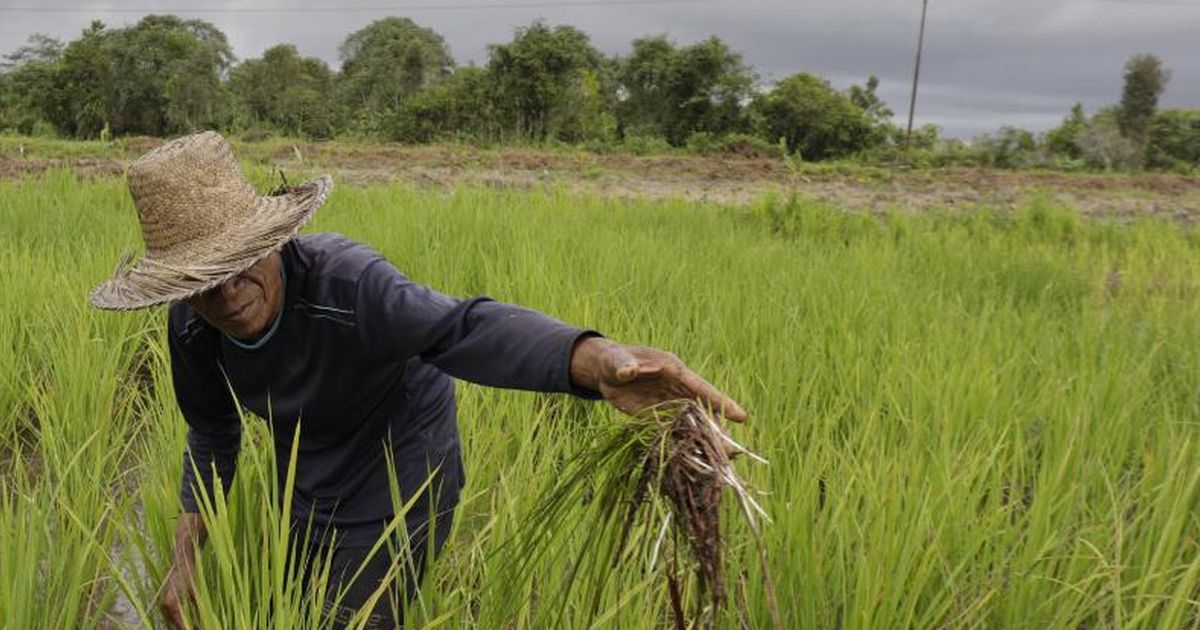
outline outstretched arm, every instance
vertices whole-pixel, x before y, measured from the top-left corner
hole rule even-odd
[[[366,345],[393,360],[418,356],[454,377],[489,386],[552,392],[564,392],[591,398],[603,397],[622,411],[633,414],[660,403],[682,399],[698,399],[732,420],[741,421],[747,415],[738,405],[689,369],[674,355],[654,348],[622,345],[530,309],[481,298],[462,300],[451,298],[408,279],[382,258],[366,270],[360,281],[358,310],[360,332]]]
[[[742,422],[747,418],[746,412],[734,401],[692,371],[676,355],[654,348],[623,345],[601,337],[582,337],[576,341],[570,361],[570,378],[577,387],[598,392],[619,410],[632,415],[662,403],[682,399],[697,399],[702,403],[733,421]]]

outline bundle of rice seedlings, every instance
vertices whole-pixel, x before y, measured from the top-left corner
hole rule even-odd
[[[726,573],[730,546],[753,545],[757,550],[770,617],[776,627],[782,627],[759,527],[770,519],[733,468],[733,459],[739,455],[762,464],[767,462],[732,440],[711,411],[688,400],[659,407],[636,418],[622,420],[602,430],[600,436],[569,459],[562,474],[547,488],[519,531],[510,551],[514,552],[500,565],[518,574],[499,576],[509,601],[547,599],[556,625],[565,625],[567,615],[590,626],[616,614],[621,602],[602,610],[606,587],[616,579],[619,588],[650,587],[657,581],[666,587],[672,621],[677,628],[713,627],[729,595]],[[541,560],[553,561],[566,554],[575,555],[556,593],[551,579],[529,587],[533,567]],[[746,530],[722,529],[722,498],[731,493]],[[580,582],[589,582],[593,590],[589,607],[569,606],[570,595]],[[541,611],[526,613],[535,621]]]

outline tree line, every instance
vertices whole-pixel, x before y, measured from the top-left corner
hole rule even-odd
[[[68,44],[39,34],[5,57],[0,77],[0,131],[96,139],[132,134],[166,136],[208,127],[257,137],[271,133],[309,138],[370,137],[402,142],[557,143],[640,153],[685,148],[700,152],[786,153],[809,161],[855,157],[870,161],[895,160],[908,140],[892,120],[892,110],[878,97],[876,77],[841,91],[820,75],[801,71],[765,87],[740,54],[716,36],[682,46],[662,34],[635,39],[626,55],[608,56],[597,50],[583,30],[538,21],[516,30],[510,42],[490,45],[483,65],[457,65],[441,35],[404,17],[382,18],[347,36],[339,48],[341,67],[335,70],[319,58],[302,56],[292,44],[275,45],[259,57],[237,61],[223,32],[207,21],[152,14],[127,27],[111,28],[97,20]],[[1152,54],[1130,59],[1121,103],[1089,116],[1077,105],[1059,127],[1042,135],[1011,127],[967,143],[941,137],[931,124],[916,131],[911,142],[912,159],[920,163],[1031,167],[1130,169],[1139,167],[1190,169],[1200,164],[1200,111],[1156,109],[1170,74]]]
[[[1170,72],[1158,57],[1150,54],[1139,54],[1130,58],[1124,68],[1124,82],[1120,101],[1088,116],[1081,104],[1076,104],[1058,126],[1039,136],[1028,131],[1012,127],[1003,127],[998,133],[977,138],[971,147],[983,160],[985,165],[1010,168],[1049,166],[1065,169],[1133,170],[1143,168],[1191,173],[1200,168],[1200,109],[1158,109],[1158,103],[1170,79]]]

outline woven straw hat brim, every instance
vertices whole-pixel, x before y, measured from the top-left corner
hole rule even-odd
[[[286,194],[272,197],[259,197],[249,218],[236,224],[226,226],[211,237],[195,241],[185,250],[173,252],[169,260],[144,257],[133,263],[123,260],[112,277],[94,289],[90,295],[91,303],[99,309],[130,311],[185,299],[214,287],[249,268],[293,238],[311,219],[317,208],[323,204],[332,188],[332,180],[328,175],[291,188]]]

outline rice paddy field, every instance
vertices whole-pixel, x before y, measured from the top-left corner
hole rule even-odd
[[[415,279],[455,295],[483,295],[536,308],[623,341],[667,348],[744,405],[751,419],[729,433],[770,462],[736,461],[772,521],[762,526],[767,563],[786,628],[1176,628],[1200,624],[1200,233],[1164,220],[1106,223],[1037,197],[1015,210],[861,214],[798,198],[770,196],[740,208],[691,202],[620,200],[545,188],[515,191],[465,185],[450,192],[382,183],[338,186],[312,228],[369,242]],[[0,628],[164,627],[153,603],[168,565],[186,427],[174,404],[164,340],[165,310],[120,314],[91,310],[86,293],[109,275],[123,251],[141,240],[123,179],[52,171],[0,183]],[[566,600],[551,595],[573,572],[572,554],[548,554],[515,578],[509,551],[544,490],[593,442],[596,429],[624,421],[603,403],[458,385],[468,483],[449,543],[409,613],[412,628],[665,628],[673,625],[666,583],[621,567],[590,565]],[[249,416],[239,472],[229,496],[207,515],[212,536],[203,553],[196,620],[202,628],[318,627],[317,607],[287,579],[287,527],[282,527],[267,424]],[[728,517],[725,535],[730,596],[717,627],[764,628],[773,625],[758,554],[740,521]],[[557,530],[567,551],[587,549],[588,506],[567,510]],[[268,171],[254,166],[249,174],[265,191]]]

